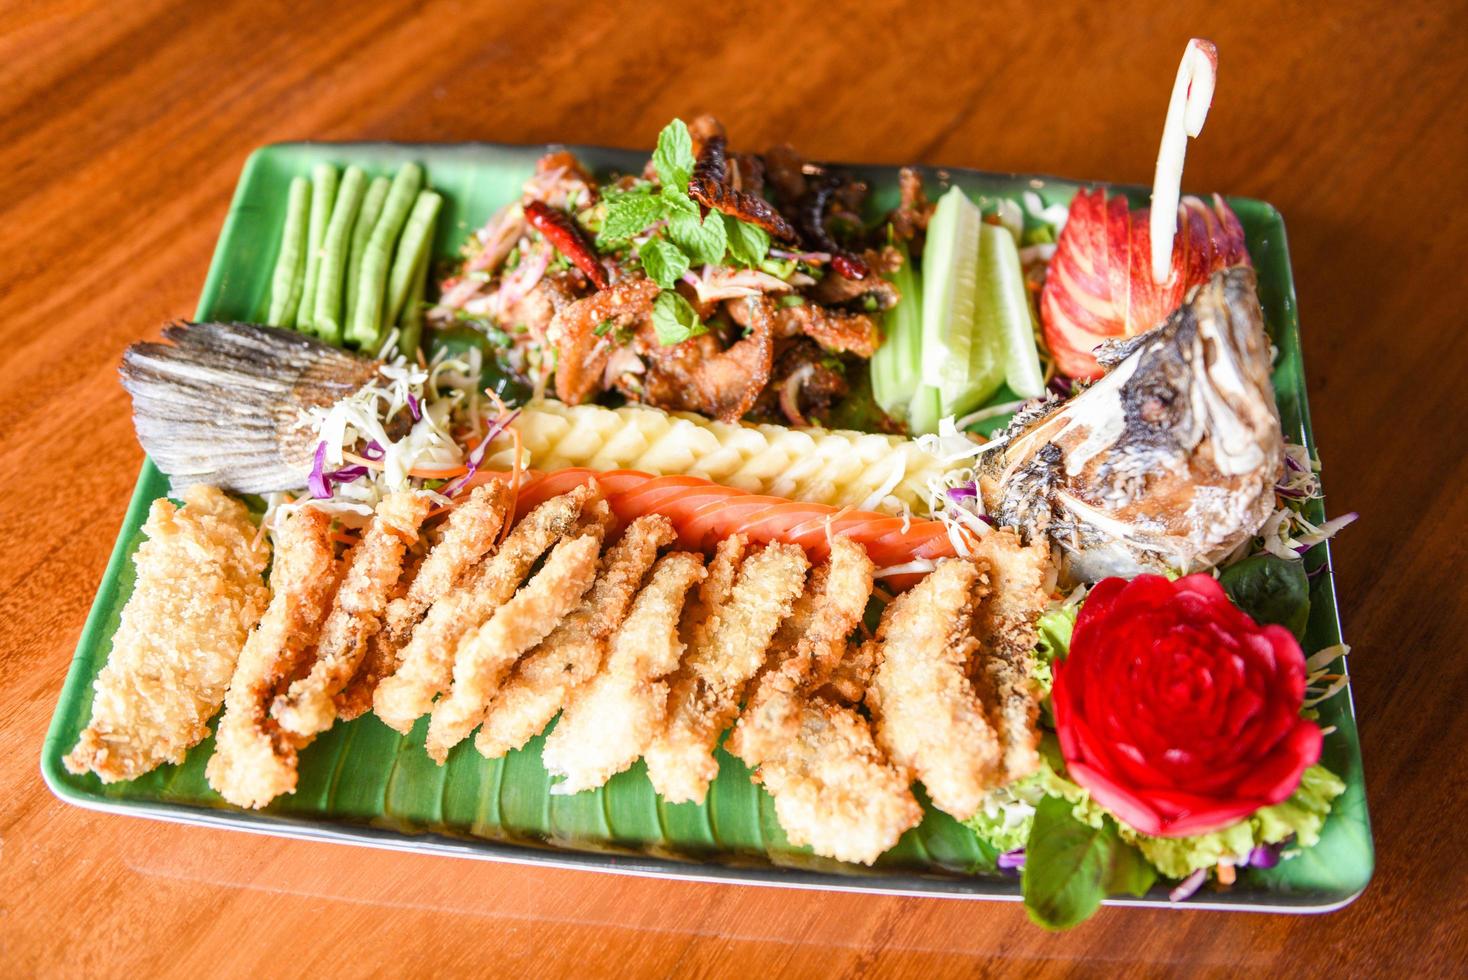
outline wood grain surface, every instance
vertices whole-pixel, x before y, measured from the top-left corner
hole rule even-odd
[[[1468,161],[1468,12],[1462,2],[1437,4],[991,3],[925,11],[784,0],[764,6],[642,3],[618,9],[563,2],[294,4],[254,2],[12,3],[0,12],[0,699],[0,973],[8,975],[834,975],[1087,974],[1450,975],[1468,958],[1464,744],[1468,742],[1468,607],[1462,587],[1468,507],[1463,368],[1468,361],[1463,275],[1468,229],[1463,187]],[[50,796],[37,771],[43,733],[141,461],[115,370],[123,346],[192,311],[240,167],[252,147],[284,139],[563,141],[646,147],[669,116],[714,111],[740,146],[790,140],[816,159],[947,164],[1147,183],[1173,74],[1187,36],[1213,37],[1221,52],[1220,84],[1204,136],[1190,148],[1184,187],[1267,198],[1283,211],[1290,233],[1312,406],[1332,512],[1361,511],[1334,551],[1379,859],[1375,881],[1351,907],[1320,917],[1110,909],[1063,937],[1030,927],[1018,906],[665,882],[414,856],[173,826],[70,808]]]

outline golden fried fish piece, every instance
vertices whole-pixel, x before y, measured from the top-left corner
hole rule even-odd
[[[265,610],[270,594],[261,576],[269,556],[244,505],[212,487],[195,484],[184,490],[182,509],[165,499],[154,500],[142,532],[147,536],[134,555],[137,577],[106,663],[96,680],[91,719],[63,763],[73,773],[95,772],[104,782],[133,779],[165,763],[181,763],[187,751],[208,734],[207,723],[221,705],[246,636]]]

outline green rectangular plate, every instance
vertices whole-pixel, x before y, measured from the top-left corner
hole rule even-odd
[[[89,718],[94,679],[104,663],[133,581],[132,555],[151,501],[166,494],[166,480],[146,462],[62,691],[43,750],[42,770],[49,787],[65,801],[100,810],[279,835],[441,854],[635,874],[810,888],[1018,900],[1018,881],[987,870],[993,860],[963,827],[934,809],[871,869],[832,862],[789,844],[774,817],[772,801],[739,761],[719,750],[721,770],[704,805],[666,805],[653,793],[641,763],[595,792],[554,797],[540,759],[541,739],[499,761],[484,760],[466,740],[440,769],[423,752],[426,718],[405,738],[368,716],[334,728],[301,752],[299,791],[258,812],[232,809],[210,790],[203,775],[213,740],[196,747],[182,765],[164,767],[132,782],[104,786],[94,775],[72,776],[60,762]],[[263,148],[250,156],[227,216],[197,313],[199,320],[253,319],[264,309],[290,179],[318,162],[357,163],[374,176],[416,159],[447,198],[435,250],[446,257],[498,207],[513,199],[544,148],[495,145],[283,144]],[[1231,890],[1199,894],[1187,907],[1303,911],[1335,909],[1355,898],[1370,878],[1374,861],[1350,690],[1321,705],[1321,724],[1331,726],[1322,761],[1347,783],[1317,846],[1269,871],[1246,870]],[[1261,301],[1280,353],[1274,378],[1286,436],[1312,447],[1292,281],[1282,217],[1266,202],[1234,198],[1259,275]],[[1054,179],[948,171],[941,174],[979,198],[1017,197],[1036,189],[1048,203],[1068,200],[1080,183]],[[1307,652],[1340,642],[1332,579],[1328,572],[1314,579]],[[600,170],[640,171],[642,154],[577,146],[580,158]],[[855,167],[874,187],[877,208],[895,204],[895,167]],[[1165,888],[1114,904],[1166,905]],[[1308,556],[1312,568],[1330,561],[1324,545]],[[1142,202],[1146,192],[1126,189]]]

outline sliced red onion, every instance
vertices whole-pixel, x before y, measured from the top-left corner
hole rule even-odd
[[[1169,902],[1178,903],[1185,901],[1191,897],[1200,889],[1207,879],[1208,869],[1200,868],[1192,873],[1169,892]]]
[[[419,398],[410,392],[407,396],[407,403],[411,416],[415,422],[419,421],[422,417],[421,404]]]
[[[1252,849],[1247,859],[1247,866],[1266,869],[1275,867],[1280,862],[1280,852],[1283,846],[1282,844],[1262,844]]]
[[[332,496],[332,490],[323,473],[327,446],[323,440],[318,445],[314,454],[312,467],[308,479],[308,488],[312,497],[318,499],[324,499]]]
[[[781,260],[790,260],[803,261],[809,264],[817,264],[830,262],[832,257],[831,253],[814,251],[798,252],[775,247],[771,247],[768,251],[770,257]]]
[[[1021,847],[1001,854],[997,857],[997,867],[1004,871],[1016,871],[1024,867],[1026,855],[1025,848]]]

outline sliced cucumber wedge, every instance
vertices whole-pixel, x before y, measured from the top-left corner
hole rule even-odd
[[[976,313],[979,300],[980,233],[983,224],[981,212],[957,186],[940,198],[928,228],[924,259],[924,300],[922,314],[922,381],[937,390],[941,415],[961,415],[980,405],[996,391],[1004,379],[1004,353],[999,335],[977,329]]]
[[[978,272],[979,298],[977,309],[977,329],[984,336],[995,339],[1003,353],[1004,378],[1015,394],[1023,398],[1037,397],[1044,392],[1044,381],[1035,340],[1030,303],[1026,292],[1020,259],[1013,235],[1003,227],[984,223],[981,228]],[[971,370],[984,368],[988,363],[974,364],[971,350]],[[989,346],[974,344],[972,350]]]
[[[906,243],[896,246],[903,259],[902,265],[890,278],[900,294],[898,304],[885,315],[885,338],[871,360],[871,373],[874,399],[885,413],[902,421],[908,421],[911,400],[922,380],[921,350],[922,346],[922,293],[920,279],[913,268]]]

